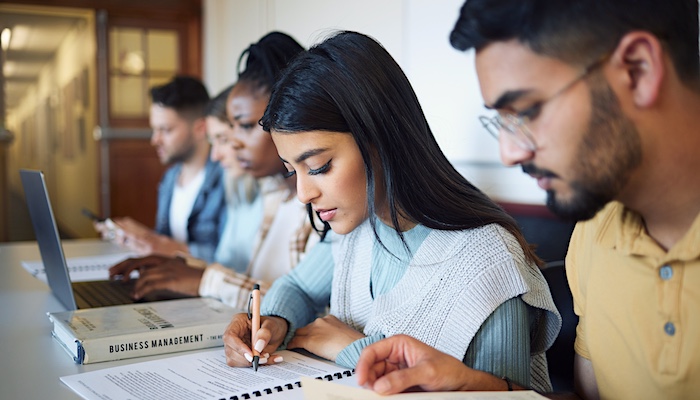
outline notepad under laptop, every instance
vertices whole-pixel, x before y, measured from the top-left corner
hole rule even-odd
[[[127,283],[106,280],[100,281],[78,282],[71,282],[57,227],[45,183],[44,175],[41,171],[27,170],[20,170],[20,176],[24,189],[26,201],[44,266],[48,283],[55,297],[69,310],[133,303],[136,302],[129,295],[133,286],[133,280]],[[162,300],[185,297],[172,293],[162,293],[143,300],[148,301]]]

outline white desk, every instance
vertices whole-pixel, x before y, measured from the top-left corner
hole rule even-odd
[[[8,399],[77,399],[81,398],[59,380],[61,376],[170,356],[171,354],[110,362],[81,365],[75,364],[71,358],[51,336],[52,325],[47,317],[46,312],[62,311],[66,310],[51,293],[47,285],[29,274],[21,265],[21,261],[40,260],[40,255],[36,242],[22,242],[18,243],[0,243],[0,397]],[[66,257],[76,257],[115,253],[125,251],[115,245],[96,239],[92,240],[64,240],[63,246]]]

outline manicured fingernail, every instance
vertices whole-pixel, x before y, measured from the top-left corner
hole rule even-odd
[[[261,352],[264,348],[265,346],[265,342],[261,339],[259,339],[255,344],[254,348],[257,352]]]
[[[244,355],[245,359],[249,362],[252,362],[253,360],[252,355],[248,353],[244,353]]]
[[[270,354],[268,353],[264,353],[260,355],[265,358],[269,358],[270,356]]]
[[[262,356],[259,360],[259,364],[266,364],[268,362],[268,358],[264,358]]]
[[[279,363],[283,361],[283,357],[282,356],[278,356],[273,359],[273,360],[275,363]]]

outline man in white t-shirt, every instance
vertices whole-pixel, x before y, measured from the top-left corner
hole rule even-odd
[[[173,255],[179,253],[188,253],[205,260],[212,261],[224,225],[226,203],[224,193],[222,170],[218,164],[209,158],[210,146],[206,136],[205,109],[209,101],[209,94],[200,80],[191,77],[179,76],[166,84],[151,88],[150,124],[153,131],[151,141],[161,162],[165,165],[171,165],[162,178],[158,190],[158,206],[154,231],[128,217],[113,219],[121,230],[116,239],[142,254],[156,254]]]

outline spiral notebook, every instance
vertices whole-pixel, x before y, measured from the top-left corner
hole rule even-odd
[[[281,351],[275,354],[283,356],[284,362],[274,365],[261,365],[257,372],[250,368],[232,368],[227,365],[223,348],[210,350],[98,370],[79,374],[61,377],[61,381],[83,398],[89,400],[100,400],[108,398],[112,400],[140,400],[161,398],[201,400],[236,400],[256,398],[289,399],[304,399],[300,381],[302,377],[309,377],[331,381],[340,381],[351,386],[356,385],[353,371],[325,360],[293,351]]]

